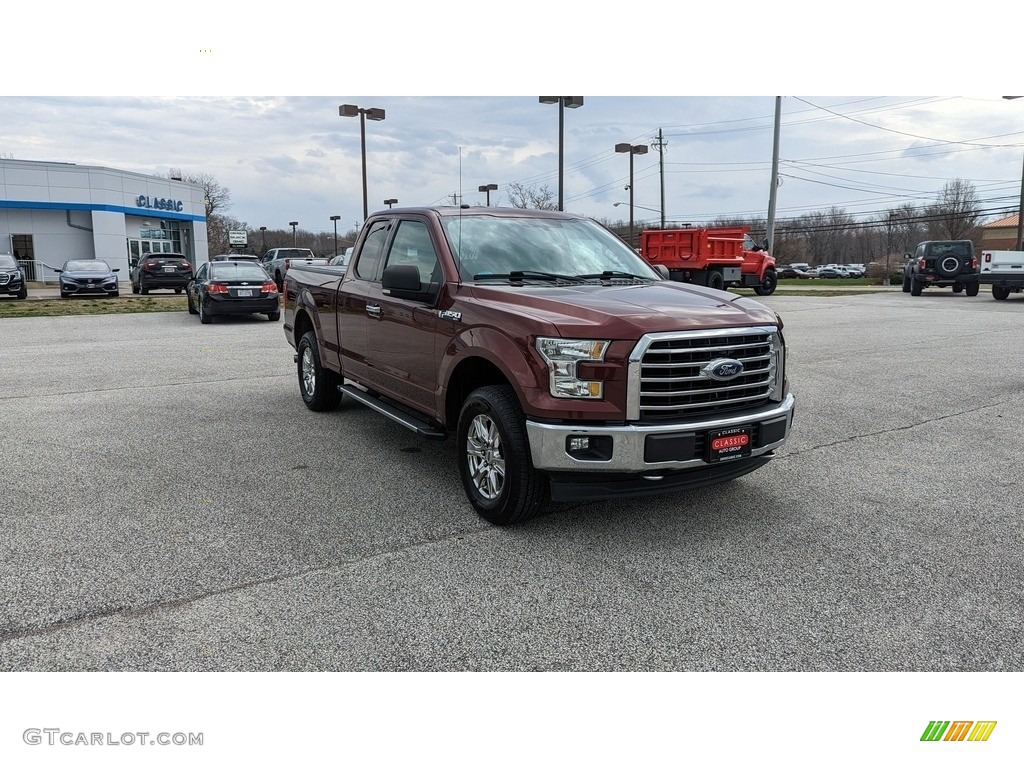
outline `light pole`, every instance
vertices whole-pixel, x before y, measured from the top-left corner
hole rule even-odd
[[[333,215],[329,217],[332,222],[334,222],[334,230],[335,252],[335,257],[339,256],[338,255],[338,240],[337,223],[340,218],[340,215]]]
[[[1018,220],[1015,246],[1015,250],[1019,251],[1024,250],[1024,162],[1022,162],[1022,175],[1021,182],[1020,199],[1018,211]],[[1003,96],[1003,99],[1010,100],[1014,100],[1022,98],[1021,96]]]
[[[296,245],[296,228],[299,222],[293,221],[288,223],[293,229],[293,247],[297,246]]]
[[[579,96],[539,96],[539,102],[545,104],[558,104],[559,108],[559,158],[558,181],[558,211],[564,210],[563,201],[564,149],[564,111],[566,107],[573,109],[583,106],[585,97]]]
[[[396,204],[399,202],[397,198],[390,198],[383,200],[384,204],[388,205],[389,210],[391,209],[392,205]]]
[[[261,234],[262,250],[265,254],[266,248],[265,233],[267,228],[268,227],[264,226],[259,227]]]
[[[339,105],[339,115],[353,117],[358,115],[360,120],[362,174],[362,184],[364,220],[368,217],[366,156],[365,123],[366,119],[381,121],[385,119],[385,110],[376,108],[363,109],[355,105]]]
[[[893,249],[893,243],[892,232],[895,220],[899,219],[899,213],[892,211],[888,214],[887,237],[886,270],[885,274],[884,285],[888,287],[891,283],[890,262],[890,256]]]
[[[486,192],[486,206],[490,208],[490,191],[495,190],[498,188],[496,183],[489,183],[491,184],[482,185],[478,187],[478,192]]]
[[[634,155],[640,155],[648,153],[648,145],[632,145],[628,143],[620,143],[615,145],[615,153],[627,153],[629,157],[629,218],[630,222],[629,227],[629,239],[630,247],[635,247],[634,242],[634,163],[633,159]]]

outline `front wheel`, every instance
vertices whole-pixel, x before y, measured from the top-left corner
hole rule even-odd
[[[320,360],[315,332],[309,330],[301,338],[297,348],[298,356],[297,369],[300,392],[306,407],[313,411],[328,411],[337,407],[341,399],[341,394],[337,388],[342,378],[335,372],[323,367]]]
[[[1003,300],[1007,299],[1010,294],[1010,288],[1003,286],[995,286],[995,284],[992,288],[992,294],[994,299],[999,300]]]
[[[776,290],[777,284],[777,273],[773,270],[765,270],[764,276],[760,284],[754,287],[755,294],[761,296],[767,296],[772,294]]]
[[[525,417],[512,388],[506,385],[490,385],[475,390],[463,404],[459,417],[457,447],[460,475],[467,498],[479,515],[493,524],[505,526],[523,522],[537,515],[547,503],[550,494],[547,478],[533,467],[525,425]]]
[[[971,297],[977,296],[979,292],[980,285],[976,282],[966,283],[965,290],[966,296]]]

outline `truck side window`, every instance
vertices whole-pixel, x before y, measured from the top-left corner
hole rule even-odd
[[[360,250],[354,273],[362,279],[371,280],[376,279],[383,252],[383,247],[387,237],[389,222],[383,221],[374,225],[372,230],[368,233]]]
[[[434,274],[438,267],[438,259],[425,222],[405,220],[400,223],[389,253],[386,266],[401,264],[416,266],[419,271],[421,284],[426,285],[435,280]]]

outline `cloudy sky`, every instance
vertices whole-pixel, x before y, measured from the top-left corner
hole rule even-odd
[[[873,0],[825,34],[813,19],[781,22],[762,5],[738,4],[743,24],[705,10],[653,5],[631,13],[629,32],[609,16],[524,0],[496,26],[478,8],[461,10],[441,26],[435,8],[409,7],[387,24],[374,9],[331,10],[300,0],[281,10],[248,11],[242,20],[190,0],[180,0],[173,15],[162,6],[132,6],[128,28],[156,33],[126,36],[123,24],[81,35],[81,25],[95,21],[95,14],[70,3],[56,18],[48,6],[11,8],[21,32],[0,49],[0,63],[19,73],[0,84],[0,157],[99,165],[161,175],[173,168],[212,175],[231,192],[229,215],[251,226],[285,229],[295,219],[303,230],[330,231],[334,214],[343,230],[362,220],[359,119],[338,116],[341,103],[385,109],[386,120],[366,123],[369,210],[394,197],[403,205],[485,202],[478,186],[495,182],[491,203],[507,204],[510,183],[558,191],[558,107],[538,103],[540,92],[584,95],[583,107],[565,111],[564,208],[611,221],[628,219],[629,157],[613,151],[617,143],[647,144],[650,152],[633,158],[636,220],[658,220],[663,179],[666,219],[697,224],[721,217],[765,217],[770,189],[775,93],[811,94],[781,98],[779,219],[837,206],[861,219],[905,203],[928,204],[952,178],[972,181],[984,210],[995,217],[1018,205],[1024,144],[1024,101],[1005,101],[999,94],[1015,92],[1005,78],[1020,69],[999,67],[1000,45],[987,48],[984,56],[920,58],[910,41],[949,34],[948,23],[901,17],[887,5],[884,31],[872,19]],[[987,18],[983,1],[957,29],[964,36]],[[660,129],[664,138],[663,176],[655,143]],[[41,56],[43,50],[62,50],[62,57]]]

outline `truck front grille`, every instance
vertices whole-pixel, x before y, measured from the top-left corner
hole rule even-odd
[[[629,420],[656,421],[687,419],[736,409],[757,407],[773,400],[781,400],[784,358],[782,339],[777,328],[768,326],[645,335],[631,354],[629,368],[630,388],[627,412]],[[716,380],[707,370],[712,362],[725,360],[742,362],[742,373],[726,380]]]

